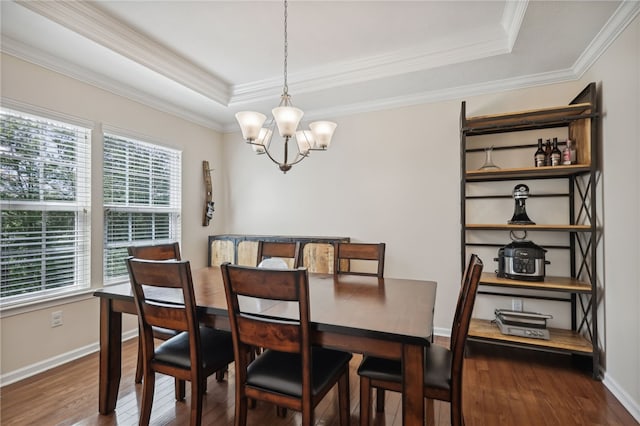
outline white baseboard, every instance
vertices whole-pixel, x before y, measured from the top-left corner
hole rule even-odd
[[[618,383],[605,373],[603,380],[603,384],[635,419],[637,421],[640,423],[640,402],[636,401],[622,388],[618,384]]]
[[[97,342],[48,359],[7,373],[0,376],[0,385],[5,386],[30,377],[75,360],[93,353],[99,351],[99,343]],[[123,333],[123,342],[137,336],[137,329]]]
[[[434,327],[434,335],[444,337],[450,338],[451,334],[451,329],[449,328]]]

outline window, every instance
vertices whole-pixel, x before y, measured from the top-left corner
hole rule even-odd
[[[90,130],[72,125],[2,108],[0,114],[0,299],[4,305],[46,298],[61,293],[90,287]]]
[[[104,201],[104,278],[105,284],[123,281],[127,276],[126,264],[127,246],[179,241],[180,237],[181,191],[181,153],[175,150],[148,143],[109,134],[104,134],[104,171],[103,175]]]

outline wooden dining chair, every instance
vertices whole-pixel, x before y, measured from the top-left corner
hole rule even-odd
[[[295,269],[302,266],[302,259],[300,242],[286,242],[266,241],[258,240],[257,259],[256,265],[260,265],[263,260],[270,258],[280,258],[286,261],[290,267],[290,268]]]
[[[264,269],[226,264],[221,265],[227,300],[235,354],[235,426],[246,426],[248,399],[267,401],[277,406],[302,412],[302,425],[307,426],[314,425],[314,408],[337,382],[338,389],[340,424],[346,426],[350,423],[349,392],[349,362],[353,355],[344,352],[311,345],[311,335],[308,276],[306,268],[287,270]],[[250,350],[253,346],[265,348],[264,352],[250,363]],[[247,303],[247,299],[269,304],[270,309],[263,313],[258,310],[259,303]],[[242,295],[242,304],[238,299]]]
[[[190,266],[188,261],[170,261],[142,260],[131,257],[126,260],[142,333],[143,357],[143,388],[139,425],[148,425],[151,415],[155,383],[155,373],[167,374],[174,377],[182,383],[191,381],[191,399],[190,426],[201,425],[203,400],[207,377],[222,369],[234,360],[232,337],[230,333],[199,325]],[[179,334],[157,345],[153,333],[152,327],[161,327],[179,330]],[[168,292],[175,292],[173,299],[166,300]],[[175,303],[176,297],[183,300],[183,304]]]
[[[136,246],[132,246],[128,247],[128,255],[140,259],[155,260],[181,260],[180,248],[178,242],[152,245]],[[134,379],[135,383],[141,383],[143,374],[143,366],[142,345],[141,332],[139,329],[138,352],[136,370]],[[178,331],[162,328],[154,327],[153,330],[154,337],[161,340],[167,340],[177,335]],[[176,381],[176,397],[180,394],[184,395],[184,390],[178,387],[179,383]]]
[[[362,243],[338,242],[334,244],[334,273],[341,274],[364,275],[382,277],[384,276],[385,248],[385,243]],[[377,268],[376,272],[368,272],[353,270],[352,261],[364,261],[377,263]]]
[[[483,267],[482,261],[474,254],[470,259],[464,274],[452,327],[450,349],[436,345],[431,345],[426,348],[423,397],[429,400],[427,405],[429,422],[433,424],[433,400],[445,401],[450,403],[451,426],[460,426],[464,425],[462,409],[462,383],[464,352],[472,313],[478,286]],[[376,388],[377,396],[376,400],[377,412],[384,412],[384,390],[402,392],[402,366],[401,361],[365,356],[357,371],[360,377],[360,413],[361,425],[369,425],[372,409],[372,388]]]

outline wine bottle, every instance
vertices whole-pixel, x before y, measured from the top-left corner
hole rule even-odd
[[[540,167],[545,165],[545,152],[543,148],[543,142],[542,138],[538,138],[538,146],[537,150],[534,155],[534,163],[535,167]]]
[[[576,151],[574,147],[573,146],[571,139],[567,139],[565,149],[564,147],[563,154],[563,165],[568,165],[575,164],[576,162]]]
[[[547,139],[545,145],[545,161],[544,166],[551,166],[551,153],[552,149],[551,147],[551,143],[550,139]]]
[[[551,166],[558,166],[562,163],[561,162],[562,155],[558,147],[558,142],[557,137],[553,137],[553,145],[551,153]]]

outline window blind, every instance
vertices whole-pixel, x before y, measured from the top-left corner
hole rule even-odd
[[[119,282],[127,278],[126,262],[127,246],[154,244],[180,240],[181,188],[181,152],[158,145],[111,134],[104,134],[103,188],[104,200],[104,283]]]
[[[0,113],[0,299],[4,304],[48,297],[66,291],[89,287],[90,283],[90,129],[2,108]]]

